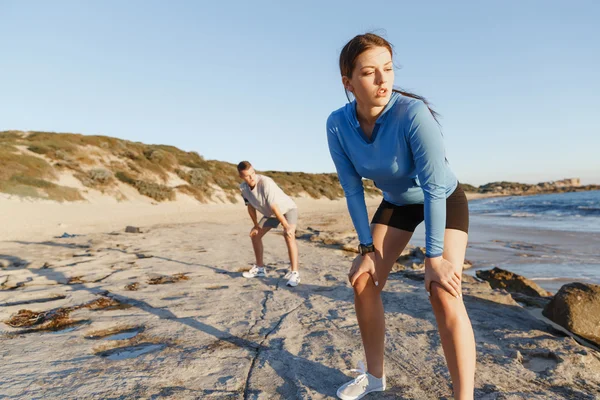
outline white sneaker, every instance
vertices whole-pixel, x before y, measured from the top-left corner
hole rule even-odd
[[[248,271],[243,272],[243,277],[247,278],[262,277],[266,277],[266,272],[264,267],[258,267],[257,265],[253,265],[253,267]]]
[[[289,270],[291,271],[289,271],[284,275],[283,279],[289,279],[291,276],[293,271]]]
[[[384,391],[386,388],[386,382],[385,375],[380,379],[373,376],[366,371],[362,361],[359,361],[358,369],[354,369],[350,371],[361,373],[354,380],[347,383],[340,387],[337,392],[338,397],[343,400],[354,400],[361,399],[369,393],[379,391]]]
[[[292,271],[286,275],[286,278],[289,274],[289,278],[287,282],[287,286],[294,287],[298,286],[298,285],[300,282],[300,276],[298,271]]]

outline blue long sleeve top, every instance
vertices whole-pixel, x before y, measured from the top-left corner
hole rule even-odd
[[[424,213],[426,233],[426,256],[431,257],[442,256],[446,216],[446,198],[456,189],[458,182],[447,161],[441,131],[426,105],[421,101],[393,92],[389,102],[377,120],[370,139],[362,131],[356,115],[356,102],[354,101],[333,112],[327,120],[327,134],[330,153],[335,165],[347,202],[349,212],[361,243],[365,244],[372,243],[362,181],[363,177],[373,180],[378,188],[382,190],[384,199],[394,205],[424,204]]]

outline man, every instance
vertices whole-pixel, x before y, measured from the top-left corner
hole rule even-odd
[[[257,263],[248,271],[242,274],[247,278],[262,277],[267,276],[263,261],[263,247],[262,238],[270,229],[275,228],[281,224],[284,230],[284,236],[287,247],[291,265],[291,271],[286,275],[288,279],[287,286],[296,287],[300,282],[300,276],[298,270],[298,251],[295,236],[295,231],[297,223],[297,207],[293,200],[283,192],[275,182],[269,177],[257,174],[251,164],[247,161],[241,161],[237,167],[240,178],[245,181],[239,186],[253,224],[250,235]],[[258,222],[257,211],[264,216]]]

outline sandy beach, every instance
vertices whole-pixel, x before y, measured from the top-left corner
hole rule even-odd
[[[354,376],[348,371],[364,358],[354,311],[352,291],[345,277],[353,255],[319,242],[299,239],[302,284],[296,288],[286,287],[283,277],[288,269],[287,252],[278,231],[265,237],[265,260],[269,265],[268,278],[247,280],[240,274],[254,259],[248,235],[250,224],[242,204],[195,205],[191,202],[166,203],[64,204],[3,199],[1,203],[2,217],[0,316],[2,366],[0,370],[0,397],[13,399],[46,398],[77,399],[86,398],[195,399],[199,398],[264,399],[333,399],[338,386]],[[600,397],[600,353],[579,343],[539,315],[541,309],[527,308],[515,301],[506,291],[492,290],[487,283],[465,277],[464,300],[473,323],[477,346],[476,399],[594,399]],[[438,399],[451,397],[451,387],[434,319],[419,272],[399,271],[392,274],[383,295],[387,321],[386,362],[389,391],[368,398]],[[351,228],[344,201],[296,199],[301,211],[300,228],[342,232]],[[30,327],[12,327],[7,323],[20,315],[24,319],[47,319]],[[142,233],[124,233],[126,225],[140,226]],[[368,199],[370,213],[374,211],[380,199]],[[65,232],[79,236],[56,239]]]
[[[129,197],[136,201],[117,202],[114,198],[107,196],[88,197],[91,201],[62,203],[53,201],[35,200],[7,195],[0,193],[0,219],[2,226],[0,233],[0,241],[26,239],[47,239],[67,232],[73,234],[85,234],[121,230],[124,224],[139,226],[150,226],[160,224],[172,224],[198,222],[217,222],[228,223],[243,220],[247,215],[247,211],[241,204],[223,203],[199,204],[196,200],[184,195],[179,195],[177,201],[157,203],[130,190]],[[313,226],[320,229],[337,231],[353,229],[347,212],[345,199],[332,200],[301,197],[294,199],[302,213],[301,224]],[[366,201],[370,213],[373,213],[381,201],[380,197],[367,197]],[[468,193],[468,199],[490,197],[484,194]]]

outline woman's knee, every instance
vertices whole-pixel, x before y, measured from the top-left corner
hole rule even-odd
[[[455,297],[446,290],[437,282],[432,282],[430,288],[430,300],[433,308],[436,313],[441,313],[443,320],[442,324],[447,328],[454,326],[460,315],[461,299]]]
[[[450,309],[454,308],[458,299],[453,295],[446,290],[440,283],[436,282],[432,282],[430,285],[430,299],[433,305],[441,307],[444,309]]]
[[[369,273],[362,273],[356,280],[353,287],[354,291],[356,297],[363,299],[367,299],[373,296],[379,295],[378,288],[374,284],[373,280]]]

